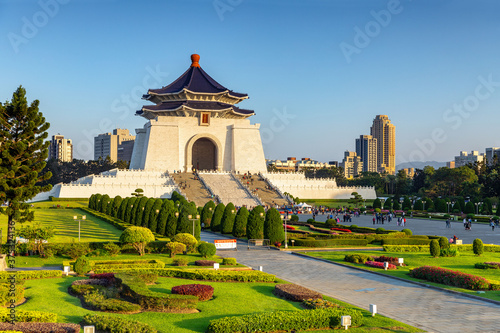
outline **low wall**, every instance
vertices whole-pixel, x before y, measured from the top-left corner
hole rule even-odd
[[[279,187],[282,192],[287,192],[301,199],[348,199],[352,198],[352,193],[356,192],[361,195],[365,199],[376,199],[376,193],[374,188],[367,187],[363,188],[351,187],[342,187],[330,188],[322,187],[292,186],[283,186]]]

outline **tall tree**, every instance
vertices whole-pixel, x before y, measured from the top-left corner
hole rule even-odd
[[[235,214],[236,210],[234,205],[230,202],[225,208],[221,221],[221,225],[220,227],[221,233],[226,234],[231,234],[233,231],[235,216]]]
[[[262,206],[256,206],[251,211],[248,218],[246,234],[248,239],[264,239],[264,217],[265,211]]]
[[[26,96],[26,90],[21,86],[13,93],[12,100],[0,105],[0,202],[5,202],[8,206],[0,209],[0,213],[8,216],[8,240],[13,241],[15,232],[15,226],[17,222],[21,223],[34,220],[34,213],[29,210],[30,206],[26,201],[34,197],[39,193],[51,190],[51,185],[41,186],[36,185],[39,181],[47,180],[51,177],[51,173],[39,174],[45,166],[50,142],[46,140],[48,136],[47,131],[50,125],[39,110],[39,100],[34,100],[29,106]]]

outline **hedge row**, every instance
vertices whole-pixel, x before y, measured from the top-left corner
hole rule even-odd
[[[429,252],[429,245],[383,245],[384,251],[389,252]],[[456,249],[461,252],[466,252],[464,251],[473,252],[472,244],[464,244],[462,245],[451,245],[451,249]],[[500,245],[484,244],[483,252],[500,252]],[[429,236],[429,240],[431,240],[431,236]]]
[[[352,309],[338,308],[330,308],[328,309],[318,309],[295,311],[279,311],[257,314],[241,316],[226,317],[210,321],[207,331],[209,333],[257,332],[274,332],[278,329],[281,331],[317,329],[341,328],[341,316],[350,315],[352,327],[356,327],[362,325],[363,317],[360,311]]]
[[[382,245],[429,245],[431,241],[430,239],[407,238],[385,238],[387,239],[382,239]]]
[[[82,297],[84,302],[89,309],[108,312],[124,313],[128,314],[137,313],[141,312],[141,306],[138,304],[131,303],[123,300],[111,298],[106,298],[103,294],[98,291],[97,286],[91,286],[95,290],[85,293]]]
[[[24,323],[22,322],[18,322],[13,325],[9,323],[0,323],[0,330],[4,330],[19,331],[25,333],[80,333],[80,325],[76,324],[66,323],[46,323],[28,322]]]
[[[145,274],[153,273],[163,277],[173,277],[194,280],[199,280],[219,282],[275,282],[276,278],[274,275],[259,271],[232,271],[210,270],[200,270],[196,269],[190,270],[185,270],[174,268],[166,268],[160,269],[140,269],[127,271],[128,273]]]
[[[38,271],[4,271],[0,272],[0,280],[6,280],[10,279],[14,275],[16,280],[16,284],[19,280],[27,280],[36,279],[49,278],[62,277],[62,271],[58,270],[42,270]]]
[[[295,239],[295,246],[308,247],[316,247],[314,248],[323,247],[328,247],[340,245],[345,245],[366,246],[369,242],[365,239],[337,239],[321,240],[317,240],[310,238],[304,239]]]
[[[132,300],[140,305],[142,309],[153,311],[167,311],[189,309],[195,309],[198,302],[198,297],[189,295],[179,295],[154,292],[148,289],[140,274],[118,274],[116,277],[118,284],[122,286],[123,290],[122,295]]]
[[[213,297],[214,289],[211,285],[193,284],[185,285],[174,286],[171,290],[172,294],[186,295],[190,295],[195,296],[201,301],[207,301]]]
[[[410,271],[410,276],[416,278],[447,285],[462,288],[474,290],[485,290],[490,289],[490,283],[486,279],[482,277],[464,273],[459,271],[455,271],[438,267],[428,266],[421,266]]]
[[[85,325],[94,325],[97,331],[101,331],[117,333],[157,333],[157,330],[153,327],[147,324],[139,322],[133,320],[129,320],[119,317],[114,317],[102,315],[94,315],[88,314],[83,317]]]
[[[11,303],[12,296],[11,294],[10,285],[8,284],[0,284],[0,306],[6,306],[6,305]],[[16,304],[22,301],[24,297],[24,287],[21,285],[15,285],[15,300]]]
[[[16,322],[43,322],[48,323],[53,322],[57,322],[57,314],[53,313],[37,311],[28,311],[20,310],[16,309]],[[10,309],[0,309],[0,322],[9,322],[13,319],[10,316]]]
[[[101,260],[90,260],[91,269],[96,273],[122,271],[134,269],[151,268],[164,268],[165,264],[163,261],[154,259],[152,260],[111,260],[107,261]],[[75,261],[63,261],[63,266],[70,266],[74,270]]]
[[[488,244],[484,244],[483,247],[483,251],[486,252],[500,252],[500,245]],[[455,245],[459,251],[468,251],[472,252],[473,250],[473,245],[471,244],[464,244],[460,245]]]

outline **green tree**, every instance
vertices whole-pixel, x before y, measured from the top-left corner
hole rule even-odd
[[[441,236],[438,241],[439,243],[440,249],[446,249],[450,248],[450,246],[449,241],[447,237]]]
[[[219,203],[216,207],[213,214],[211,224],[211,230],[214,231],[220,231],[221,225],[222,216],[224,212],[225,208],[225,206],[223,203]]]
[[[226,234],[231,234],[233,231],[235,216],[235,211],[236,213],[235,207],[232,203],[228,203],[228,204],[225,208],[221,221],[221,233]]]
[[[475,207],[473,202],[471,201],[470,201],[466,203],[464,213],[467,214],[475,214]]]
[[[212,217],[215,208],[215,204],[214,202],[210,200],[204,206],[201,215],[201,222],[204,223],[204,227],[206,228],[210,228]]]
[[[270,240],[270,243],[273,244],[279,242],[283,242],[285,238],[283,223],[279,213],[275,208],[272,208],[267,211],[266,216],[264,222],[264,237]]]
[[[48,155],[49,141],[46,141],[48,135],[47,131],[50,126],[46,121],[39,109],[39,100],[34,100],[29,106],[26,97],[26,90],[21,86],[13,93],[12,100],[0,105],[0,202],[7,203],[7,207],[0,207],[0,213],[6,215],[8,220],[7,239],[9,243],[14,241],[15,228],[16,224],[34,220],[34,215],[26,201],[34,197],[39,193],[51,190],[51,185],[40,186],[36,183],[52,178],[51,172],[41,175],[41,171],[45,168]]]
[[[349,199],[349,203],[355,204],[353,206],[357,208],[363,201],[363,199],[361,195],[356,192],[352,192],[351,194],[352,198]]]
[[[133,193],[130,194],[133,196],[138,197],[136,198],[142,197],[144,196],[143,191],[144,193],[144,190],[140,188],[136,189],[135,190]]]
[[[179,216],[177,222],[176,234],[181,233],[186,233],[193,234],[193,223],[192,219],[196,219],[197,211],[195,203],[190,203],[186,202],[180,204],[180,211]]]
[[[177,228],[177,223],[178,219],[175,215],[177,212],[174,207],[174,210],[168,214],[165,230],[165,236],[171,238],[175,236]]]
[[[173,237],[172,241],[175,242],[179,242],[186,245],[186,248],[188,252],[190,252],[194,250],[198,242],[196,238],[191,235],[193,234],[185,233],[178,233]]]
[[[475,238],[473,242],[473,252],[478,256],[479,256],[483,253],[484,247],[482,240],[478,238]]]
[[[437,239],[433,239],[430,244],[430,254],[435,258],[440,256],[440,248],[439,243]]]
[[[172,238],[175,234],[176,226],[177,225],[176,218],[174,214],[175,210],[173,201],[167,199],[163,201],[159,214],[157,218],[157,232],[162,235]]]
[[[108,206],[111,199],[110,198],[108,194],[104,194],[101,199],[99,209],[100,212],[106,214],[107,210],[107,206]]]
[[[236,215],[232,235],[239,238],[244,237],[246,234],[246,230],[247,222],[249,217],[249,213],[246,207],[241,207],[238,211]]]
[[[404,200],[402,205],[402,209],[405,210],[410,210],[412,209],[412,205],[410,200],[408,196],[404,197]]]
[[[157,218],[159,214],[159,212],[162,207],[163,202],[162,199],[157,198],[154,202],[154,203],[151,209],[149,217],[149,229],[153,232],[157,232]]]
[[[387,198],[387,200],[385,200],[384,205],[384,209],[387,210],[391,210],[392,208],[392,200],[391,198]]]
[[[200,254],[205,258],[214,256],[216,253],[216,249],[215,245],[211,243],[204,242],[200,244],[197,249]]]
[[[459,201],[457,200],[454,204],[452,208],[452,212],[459,211],[457,212],[462,212],[463,210],[461,206]]]
[[[447,213],[447,205],[445,200],[440,198],[439,197],[437,201],[436,199],[436,204],[435,208],[437,212],[446,213]]]
[[[102,196],[101,194],[95,194],[95,198],[94,207],[93,209],[97,211],[100,211],[101,200]]]
[[[417,199],[419,200],[416,200],[413,208],[414,210],[421,211],[423,210],[423,201],[421,199]]]
[[[147,244],[155,240],[154,236],[150,230],[142,227],[133,226],[124,230],[121,235],[119,240],[121,243],[130,244],[137,250],[140,256],[143,256],[145,253],[145,248]]]
[[[395,210],[400,210],[401,206],[400,207],[399,199],[398,197],[394,197],[392,201],[393,201],[392,205],[392,209]]]
[[[128,199],[128,204],[125,210],[124,219],[125,222],[132,224],[132,213],[135,207],[137,201],[138,201],[137,197],[132,197]]]
[[[491,200],[488,198],[485,198],[482,206],[481,209],[482,214],[486,215],[490,215],[493,214],[493,209]]]
[[[149,222],[151,211],[156,200],[155,198],[149,198],[146,202],[146,203],[142,218],[142,226],[148,228],[149,228]]]
[[[142,196],[141,198],[140,196],[136,202],[133,212],[132,211],[131,223],[137,226],[142,226],[142,219],[146,204],[149,199],[146,197]]]
[[[247,239],[264,239],[264,216],[265,212],[263,206],[255,206],[249,214],[246,231]]]
[[[112,202],[110,213],[111,216],[116,218],[118,213],[118,210],[120,206],[122,201],[123,201],[122,197],[118,195],[118,196],[115,197]]]
[[[374,209],[376,208],[380,208],[378,209],[382,208],[381,200],[378,198],[376,198],[373,202],[373,207]]]
[[[124,198],[121,203],[117,213],[117,218],[123,221],[125,220],[125,212],[129,203],[130,198],[126,197],[128,198]]]
[[[95,205],[95,202],[96,194],[92,194],[89,199],[88,208],[90,209],[94,209]]]

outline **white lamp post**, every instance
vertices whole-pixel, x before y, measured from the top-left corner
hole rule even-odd
[[[82,220],[86,220],[86,215],[84,215],[80,218],[82,219],[78,219],[78,217],[76,216],[73,217],[76,222],[77,219],[79,224],[78,233],[78,241],[80,242],[81,226],[81,222]]]
[[[193,226],[193,237],[195,237],[195,221],[197,221],[200,217],[200,215],[196,215],[194,219],[192,216],[193,215],[188,215],[188,218],[191,222],[192,220]]]
[[[289,219],[288,215],[284,216],[285,215],[280,215],[281,218],[284,222],[285,238],[285,249],[289,248],[288,247],[287,240],[287,222]]]

